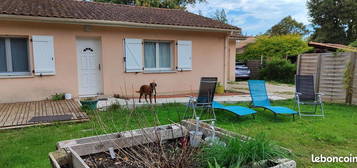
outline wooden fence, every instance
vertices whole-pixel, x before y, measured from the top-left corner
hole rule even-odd
[[[325,101],[341,103],[350,103],[357,104],[357,66],[356,62],[357,58],[357,53],[349,52],[345,52],[343,53],[320,53],[304,54],[299,56],[298,59],[297,74],[306,75],[314,75],[315,79],[316,87],[315,85],[317,91],[324,94],[322,99]],[[346,91],[345,78],[345,72],[347,69],[349,63],[351,63],[351,70],[353,77],[351,83],[353,87],[352,92]]]
[[[248,66],[251,71],[251,74],[250,79],[258,79],[259,77],[259,72],[261,68],[261,60],[251,60],[247,61],[247,68]]]

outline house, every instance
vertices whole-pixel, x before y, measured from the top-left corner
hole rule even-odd
[[[256,38],[251,36],[248,36],[248,37],[240,39],[238,41],[236,45],[236,50],[237,54],[242,54],[245,50],[245,49],[248,45],[256,42]]]
[[[0,102],[11,102],[37,100],[45,99],[56,93],[70,93],[75,97],[102,95],[110,96],[114,94],[134,95],[141,85],[154,81],[158,84],[158,94],[173,94],[190,93],[198,90],[198,83],[201,76],[217,76],[220,82],[225,85],[227,81],[234,80],[235,40],[231,35],[240,33],[240,28],[226,24],[182,10],[153,8],[105,3],[90,2],[70,0],[0,0]]]

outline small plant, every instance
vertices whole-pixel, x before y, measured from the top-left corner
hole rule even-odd
[[[65,98],[65,94],[63,93],[56,93],[56,94],[51,96],[51,100],[55,101],[60,100],[64,100]]]
[[[219,81],[216,85],[216,93],[219,94],[223,94],[225,90],[224,91],[224,87]]]
[[[217,162],[217,165],[220,165],[221,167],[234,168],[245,166],[251,167],[253,165],[261,161],[265,160],[269,160],[279,158],[285,158],[288,156],[288,152],[280,147],[270,140],[266,138],[265,134],[260,134],[254,138],[244,141],[238,138],[233,138],[229,140],[226,146],[224,146],[217,144],[210,146],[203,147],[202,158],[209,164],[212,162]]]

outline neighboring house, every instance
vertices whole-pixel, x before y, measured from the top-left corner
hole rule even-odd
[[[9,102],[45,99],[56,93],[71,93],[74,97],[85,96],[105,95],[110,96],[115,93],[123,95],[133,95],[143,85],[156,80],[159,94],[172,94],[193,92],[198,90],[200,77],[207,76],[217,76],[224,85],[230,80],[234,80],[235,48],[236,39],[231,37],[232,34],[240,34],[240,28],[225,24],[181,10],[152,8],[104,3],[87,2],[70,0],[0,0],[0,102]]]
[[[309,46],[314,48],[315,49],[311,52],[318,53],[335,52],[339,50],[339,49],[342,50],[350,52],[357,52],[357,48],[340,44],[326,43],[313,42],[309,42],[308,44]]]
[[[242,54],[247,46],[252,43],[255,43],[256,42],[256,38],[254,37],[250,37],[252,36],[244,38],[238,40],[237,43],[236,47],[236,51],[238,54]]]

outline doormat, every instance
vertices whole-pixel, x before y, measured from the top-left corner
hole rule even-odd
[[[67,115],[60,115],[44,116],[37,116],[33,117],[28,121],[31,122],[46,122],[61,121],[71,120],[73,116],[74,115],[69,114]]]

